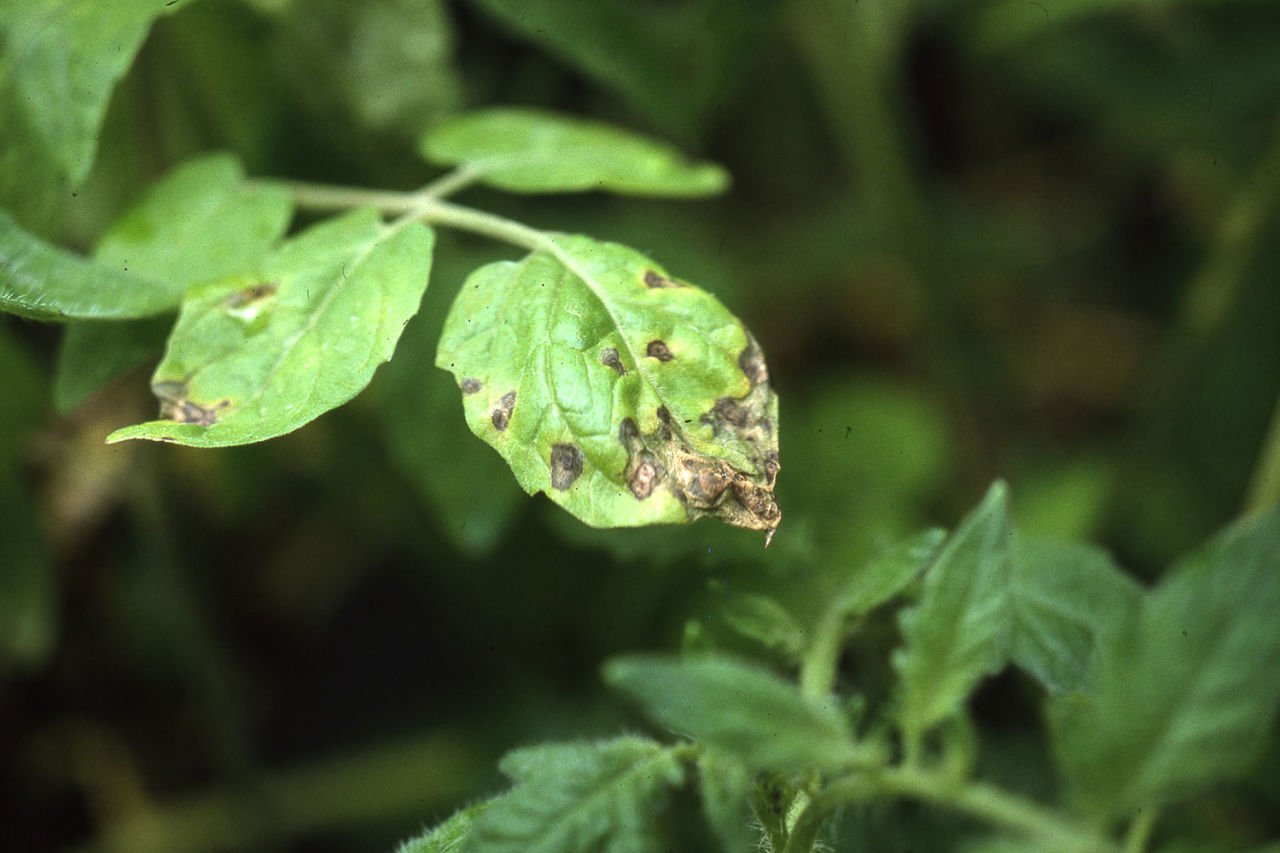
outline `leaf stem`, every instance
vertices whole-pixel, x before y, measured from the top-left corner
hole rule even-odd
[[[784,853],[809,853],[822,824],[841,806],[879,796],[894,795],[908,797],[946,807],[1018,833],[1043,839],[1056,850],[1092,853],[1115,850],[1114,845],[1088,828],[1064,821],[1054,813],[1033,802],[987,784],[971,782],[958,783],[935,773],[904,767],[886,769],[877,773],[861,773],[838,779],[818,794],[797,822]]]
[[[1140,811],[1134,818],[1130,825],[1126,835],[1123,849],[1124,853],[1143,853],[1147,846],[1159,815],[1158,809],[1152,806],[1148,806]]]
[[[815,627],[812,641],[802,662],[799,677],[801,692],[808,697],[821,698],[831,693],[834,687],[845,626],[843,608],[833,605],[825,611]]]
[[[342,210],[359,207],[374,207],[388,214],[405,213],[415,208],[420,202],[419,194],[374,189],[290,181],[282,182],[264,181],[265,184],[283,186],[297,206],[309,209],[325,211]]]

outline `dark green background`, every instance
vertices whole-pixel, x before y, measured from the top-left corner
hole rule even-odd
[[[721,604],[736,593],[777,594],[802,623],[825,593],[824,575],[919,527],[954,524],[997,475],[1009,480],[1021,531],[1099,541],[1144,582],[1240,511],[1280,388],[1280,7],[1276,3],[1096,0],[471,0],[438,5],[420,0],[201,0],[158,22],[112,102],[87,186],[28,223],[61,244],[84,249],[147,184],[197,152],[233,150],[252,174],[409,190],[434,176],[413,154],[419,132],[463,107],[524,103],[607,120],[661,137],[730,168],[734,190],[713,202],[664,202],[589,196],[519,200],[476,189],[460,199],[544,227],[626,242],[717,294],[762,341],[781,402],[783,527],[767,553],[758,535],[703,522],[686,529],[594,532],[519,490],[495,454],[467,433],[452,380],[432,366],[442,316],[469,269],[515,250],[442,235],[432,284],[394,359],[356,402],[277,442],[219,452],[101,441],[111,429],[153,415],[145,368],[111,384],[67,415],[51,404],[59,328],[5,318],[0,340],[0,831],[9,849],[378,851],[499,786],[496,757],[523,742],[611,735],[641,722],[599,685],[598,664],[610,654],[711,641],[759,655],[724,628]],[[988,773],[1030,794],[1053,791],[1035,686],[1009,674],[980,691],[975,704]],[[1276,834],[1280,754],[1274,745],[1251,779],[1168,813],[1162,833],[1241,847]],[[847,849],[948,849],[958,826],[925,809],[900,807],[845,828]],[[894,628],[888,619],[844,664],[866,681],[882,669]]]

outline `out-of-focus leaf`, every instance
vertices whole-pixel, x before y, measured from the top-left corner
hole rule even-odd
[[[1104,650],[1092,696],[1068,695],[1053,699],[1049,708],[1058,759],[1076,800],[1096,814],[1117,817],[1179,797],[1239,772],[1255,756],[1271,726],[1280,692],[1280,529],[1280,508],[1232,525],[1174,567],[1158,587],[1148,594],[1138,618]]]
[[[1010,567],[1008,554],[1012,532],[1007,512],[1007,488],[998,481],[950,538],[925,577],[922,594],[917,604],[902,613],[900,621],[905,646],[893,657],[902,685],[899,714],[904,731],[917,735],[956,713],[980,679],[1004,666],[1007,657],[1011,623],[1008,602]]]
[[[38,665],[51,650],[56,628],[55,589],[53,573],[31,495],[24,487],[21,475],[21,453],[26,444],[25,435],[36,423],[44,407],[43,380],[25,351],[0,325],[0,363],[3,367],[4,399],[0,409],[0,517],[3,521],[3,533],[0,537],[0,674],[9,668]]]
[[[781,517],[771,489],[778,469],[776,404],[761,351],[739,322],[710,294],[672,278],[650,260],[631,249],[578,236],[557,236],[519,263],[503,262],[485,266],[469,277],[447,317],[436,364],[454,374],[462,391],[466,418],[472,431],[500,452],[527,493],[541,492],[591,526],[630,526],[691,521],[706,515],[750,529],[773,530]]]
[[[179,7],[164,0],[6,0],[0,7],[0,129],[0,205],[17,213],[25,222],[28,211],[38,220],[49,213],[51,202],[83,182],[94,160],[98,135],[112,90],[128,68],[155,18]]]
[[[173,323],[170,316],[131,321],[109,322],[86,322],[70,324],[65,329],[59,350],[53,389],[54,404],[59,412],[69,412],[109,381],[162,352],[167,334]]]
[[[682,784],[684,769],[670,748],[642,738],[624,737],[605,742],[546,745],[517,750],[504,758],[500,769],[516,783],[511,791],[489,802],[486,810],[473,821],[462,850],[489,853],[566,853],[587,850],[645,853],[657,850],[657,833],[652,823],[669,789]]]
[[[1143,590],[1103,552],[1083,544],[1023,538],[1014,547],[1010,592],[1014,626],[1010,655],[1013,662],[1036,677],[1051,693],[1088,689],[1098,655],[1106,640],[1138,616]]]
[[[422,156],[438,164],[462,166],[488,185],[519,193],[555,193],[603,190],[632,195],[690,197],[717,194],[728,187],[728,174],[715,164],[687,160],[675,147],[613,126],[528,108],[503,108],[470,113],[449,120],[422,138]]]
[[[673,4],[638,4],[620,0],[472,0],[501,23],[583,73],[623,96],[658,125],[669,128],[684,139],[701,131],[742,80],[776,16],[780,4],[771,0],[758,0],[747,5],[733,0],[698,0]]]
[[[397,848],[396,853],[459,853],[464,847],[473,825],[489,806],[488,801],[460,810],[443,823],[414,839],[404,842]]]
[[[285,244],[263,264],[261,276],[225,279],[195,288],[184,301],[166,353],[153,378],[152,387],[167,418],[116,430],[107,441],[141,438],[205,447],[243,444],[286,434],[352,398],[367,385],[378,365],[390,358],[402,329],[417,310],[428,280],[434,238],[432,230],[419,223],[385,226],[373,210],[359,210],[315,226]]]
[[[457,385],[446,372],[431,369],[448,305],[469,269],[462,263],[476,264],[476,253],[455,242],[440,247],[432,275],[434,281],[424,299],[423,309],[406,328],[396,349],[397,356],[383,368],[370,391],[376,395],[379,418],[394,463],[421,496],[455,545],[470,553],[485,553],[495,546],[525,502],[522,491],[512,479],[503,461],[477,440],[457,414]],[[495,253],[484,252],[483,260],[491,261]]]
[[[150,316],[170,309],[180,296],[183,288],[167,283],[154,281],[89,260],[49,244],[25,231],[4,211],[0,209],[0,310],[38,319],[57,320],[86,319],[124,319]]]
[[[726,623],[739,633],[756,641],[790,659],[798,659],[807,644],[805,631],[795,618],[774,599],[760,595],[734,595],[725,602],[721,614]]]
[[[753,780],[752,775],[742,762],[715,749],[704,749],[698,757],[698,787],[705,817],[722,845],[723,853],[749,853],[757,848],[760,833],[753,828],[750,802]]]
[[[817,767],[837,770],[856,758],[856,748],[841,715],[833,706],[806,699],[796,687],[761,669],[726,657],[699,657],[684,659],[644,656],[614,658],[604,666],[605,681],[635,697],[654,720],[676,732],[725,751],[755,769],[797,770]]]
[[[1019,488],[1015,509],[1020,533],[1066,539],[1089,539],[1105,515],[1106,506],[1114,487],[1114,469],[1102,461],[1087,459],[1074,459],[1067,465],[1057,466],[1043,464],[1029,471],[1026,477],[1018,478]]]
[[[456,108],[461,98],[461,85],[451,61],[453,36],[443,0],[367,0],[358,4],[337,0],[309,0],[292,3],[286,16],[291,64],[311,96],[325,101],[320,107],[331,114],[336,108],[353,115],[364,127],[396,131],[412,139]],[[323,83],[316,91],[317,80]]]
[[[885,550],[843,578],[837,594],[837,606],[845,616],[859,615],[891,600],[904,590],[937,556],[947,533],[940,529],[932,529]]]
[[[287,230],[292,214],[292,201],[283,187],[245,183],[243,169],[232,155],[211,155],[191,161],[170,172],[105,233],[94,252],[97,263],[162,282],[174,298],[167,308],[175,306],[182,292],[191,285],[232,275],[257,273],[257,268]]]

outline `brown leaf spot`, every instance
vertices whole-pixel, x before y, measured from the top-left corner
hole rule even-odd
[[[619,427],[619,439],[629,451],[633,444],[640,436],[639,429],[636,423],[633,419],[628,417],[622,420]]]
[[[153,385],[153,392],[160,401],[159,414],[160,418],[183,424],[194,424],[207,427],[217,423],[220,413],[231,406],[230,400],[224,400],[212,405],[203,405],[187,399],[187,385],[183,382],[158,382]]]
[[[600,359],[601,363],[613,369],[619,376],[625,375],[627,371],[620,358],[618,350],[612,347],[606,347],[601,353]]]
[[[658,480],[659,472],[656,459],[651,453],[645,452],[640,455],[638,464],[628,478],[628,488],[637,499],[642,500],[650,497]]]
[[[765,383],[769,381],[768,369],[762,351],[754,338],[748,336],[748,345],[740,354],[738,361],[740,368],[749,381],[754,385]]]
[[[241,309],[275,295],[279,287],[277,282],[265,282],[231,293],[224,301],[224,305],[229,309]]]
[[[655,358],[662,362],[668,362],[674,359],[674,356],[665,342],[661,340],[653,340],[648,343],[646,350],[646,354],[650,357]]]
[[[499,431],[505,431],[509,423],[516,401],[516,391],[510,391],[502,396],[499,401],[498,405],[493,408],[491,412],[491,421],[494,427]]]
[[[479,392],[483,386],[479,380],[474,378],[469,377],[463,379],[460,383],[460,387],[463,393],[467,395],[473,394]]]
[[[584,462],[584,457],[582,452],[576,445],[560,443],[552,446],[550,456],[550,471],[551,485],[556,489],[562,491],[569,489],[582,473]]]
[[[660,435],[663,440],[669,441],[673,438],[672,417],[668,409],[664,406],[659,406],[655,412],[660,424]]]
[[[648,288],[652,289],[675,288],[683,287],[683,284],[670,278],[664,276],[653,270],[647,270],[644,276],[644,282]]]

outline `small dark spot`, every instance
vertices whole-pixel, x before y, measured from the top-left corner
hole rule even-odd
[[[740,368],[744,374],[753,385],[761,384],[769,380],[768,370],[762,352],[754,339],[749,337],[748,345],[740,354],[738,361]]]
[[[766,434],[772,433],[773,429],[773,425],[771,419],[767,418],[763,418],[759,421],[759,425],[762,431]]]
[[[186,382],[163,381],[153,384],[152,391],[160,401],[159,416],[176,423],[189,424],[207,427],[217,423],[221,412],[231,406],[230,400],[223,400],[214,405],[206,406],[192,401],[186,398],[187,390]]]
[[[629,489],[635,498],[642,500],[646,499],[652,494],[658,479],[658,469],[656,459],[652,454],[646,452],[641,455],[640,461],[635,470],[631,475],[628,482]]]
[[[482,389],[482,383],[477,379],[469,377],[463,379],[459,385],[463,393],[468,395],[476,393]]]
[[[734,397],[723,397],[716,401],[713,411],[716,416],[723,421],[737,427],[745,427],[749,421],[750,413],[747,408],[741,405]]]
[[[845,439],[849,438],[852,432],[852,426],[847,424],[845,432]]]
[[[768,485],[773,487],[777,474],[780,469],[779,457],[777,451],[770,451],[765,455],[764,471]]]
[[[280,287],[276,282],[265,282],[239,290],[229,295],[224,301],[224,306],[229,309],[241,309],[274,296]]]
[[[664,341],[660,340],[653,340],[647,344],[646,354],[650,357],[655,358],[662,362],[667,362],[673,360],[674,356]]]
[[[619,439],[624,445],[628,445],[639,437],[639,430],[637,424],[633,419],[628,417],[622,420],[619,427]]]
[[[176,439],[171,436],[159,436],[158,439],[159,441],[167,443],[176,443]]]
[[[627,371],[621,360],[617,349],[612,347],[606,347],[601,353],[600,360],[602,364],[611,368],[620,376],[624,375]]]
[[[550,469],[551,485],[556,489],[562,491],[569,489],[582,473],[584,462],[583,452],[574,444],[553,444],[550,455]]]
[[[501,397],[498,404],[491,412],[491,420],[495,428],[499,431],[504,431],[508,426],[516,401],[516,391],[511,391]]]
[[[673,435],[671,414],[665,406],[659,406],[656,411],[656,415],[660,423],[660,431],[661,437],[665,440],[671,440]]]
[[[676,288],[683,287],[684,285],[670,278],[663,276],[655,271],[649,269],[644,276],[644,283],[651,289]]]

